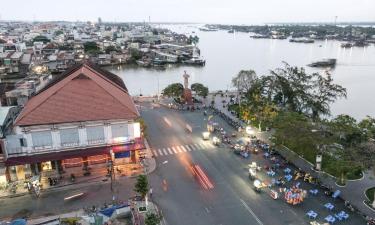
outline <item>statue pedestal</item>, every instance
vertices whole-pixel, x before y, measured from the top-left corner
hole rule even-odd
[[[193,105],[192,93],[190,89],[187,89],[185,88],[183,93],[184,103],[189,105]]]

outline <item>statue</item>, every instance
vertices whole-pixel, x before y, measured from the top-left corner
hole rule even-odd
[[[184,82],[184,89],[189,89],[188,83],[188,79],[190,78],[190,75],[187,74],[185,70],[184,72],[184,76],[183,74]]]

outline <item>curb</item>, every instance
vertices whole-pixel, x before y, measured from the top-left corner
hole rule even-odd
[[[52,192],[56,190],[64,189],[66,187],[73,187],[77,185],[78,186],[81,184],[89,184],[94,183],[97,181],[99,181],[95,179],[101,178],[105,178],[105,176],[99,176],[101,177],[96,177],[91,179],[75,183],[64,184],[64,185],[59,186],[51,187],[44,189],[41,190],[41,193],[48,193]],[[30,194],[29,192],[25,192],[21,193],[18,193],[10,195],[2,196],[0,196],[0,199],[13,198],[24,196]],[[99,180],[102,181],[103,183],[107,181],[105,181]],[[78,188],[82,187],[80,186],[81,187],[76,187]]]

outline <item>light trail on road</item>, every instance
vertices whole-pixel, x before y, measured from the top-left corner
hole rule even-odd
[[[163,117],[164,122],[170,127],[172,127],[172,125],[170,121],[167,119],[169,118]]]
[[[202,186],[206,189],[213,189],[214,187],[214,186],[205,173],[201,168],[199,165],[193,165],[193,170],[195,174]]]

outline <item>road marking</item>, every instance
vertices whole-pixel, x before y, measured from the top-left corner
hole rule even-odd
[[[206,149],[206,146],[202,144],[197,144],[200,145],[202,149]]]
[[[156,151],[157,150],[153,150],[153,153],[156,158],[158,155]]]
[[[193,151],[197,150],[196,149],[196,147],[192,144],[189,145],[189,146],[192,150]]]
[[[171,147],[174,153],[176,154],[177,152],[178,151],[174,148],[176,147]]]
[[[182,152],[187,152],[187,151],[184,146],[180,146],[180,148],[184,151]]]
[[[199,150],[201,147],[197,144],[193,144],[195,145],[197,150]]]
[[[162,149],[158,149],[159,155],[161,155],[162,157],[163,154],[161,150]]]
[[[189,145],[185,145],[185,148],[189,151],[191,151],[191,147],[190,149]]]
[[[206,206],[205,208],[206,212],[209,213],[210,212],[208,208]]]
[[[211,143],[207,143],[207,145],[211,148],[215,148],[215,146]]]
[[[255,219],[259,225],[263,225],[263,224],[260,220],[256,215],[246,203],[244,200],[240,199],[240,200],[243,205],[247,210]]]
[[[171,127],[171,122],[165,117],[163,117],[164,120],[166,124],[170,127]]]
[[[210,143],[205,142],[201,143],[207,148],[209,148],[207,149],[211,148],[209,144]]]
[[[178,146],[175,147],[177,148],[179,153],[183,152],[182,151],[180,147]]]
[[[163,151],[165,155],[168,155],[168,153],[166,149],[164,148],[163,147]]]
[[[172,154],[173,154],[172,150],[169,148],[167,148],[169,153]]]

